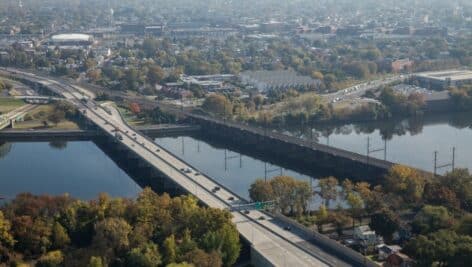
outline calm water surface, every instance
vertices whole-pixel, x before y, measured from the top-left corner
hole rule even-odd
[[[0,144],[0,195],[10,197],[18,193],[27,191],[36,194],[61,194],[68,192],[75,197],[83,199],[95,198],[99,192],[106,192],[113,196],[134,197],[142,189],[91,141],[81,142],[73,142],[62,143],[32,142],[6,143]],[[318,127],[311,132],[307,127],[280,131],[303,138],[364,154],[366,153],[367,138],[370,138],[371,150],[382,149],[387,142],[387,160],[410,165],[429,171],[433,170],[433,152],[438,151],[438,165],[449,163],[452,158],[451,147],[456,146],[456,167],[472,168],[472,113],[463,113],[417,120],[406,120],[383,123],[369,123]],[[156,138],[156,142],[243,197],[248,199],[248,187],[258,178],[267,179],[280,174],[289,175],[308,182],[316,189],[317,177],[312,177],[259,160],[247,155],[242,155],[230,150],[213,146],[209,143],[188,136]],[[370,154],[374,157],[384,158],[384,150]],[[318,206],[322,201],[318,198],[314,198],[312,208]],[[437,170],[440,174],[451,169],[450,167]],[[335,207],[338,202],[331,202],[330,206]]]
[[[394,121],[379,123],[361,123],[338,126],[326,126],[314,128],[313,133],[306,127],[295,127],[279,131],[306,139],[355,152],[363,155],[367,155],[367,139],[370,138],[370,150],[381,150],[370,154],[370,156],[388,160],[397,163],[405,164],[432,172],[434,168],[434,151],[438,151],[437,166],[452,163],[452,148],[456,147],[455,166],[461,168],[468,168],[472,171],[472,113],[456,113],[458,114],[441,115],[425,118]],[[438,169],[438,173],[443,173],[451,170],[451,166],[446,168]],[[386,153],[383,151],[386,143]]]
[[[103,152],[92,141],[72,141],[65,143],[29,142],[7,143],[0,144],[0,195],[10,198],[21,192],[30,192],[34,194],[46,194],[57,195],[67,193],[74,197],[82,199],[89,199],[96,198],[99,193],[104,192],[117,197],[135,197],[141,188]]]

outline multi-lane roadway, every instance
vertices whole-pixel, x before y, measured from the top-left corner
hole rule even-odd
[[[273,266],[350,266],[336,257],[326,253],[311,243],[305,238],[309,238],[294,231],[286,230],[282,223],[269,215],[258,210],[242,211],[236,211],[232,208],[244,202],[241,198],[178,158],[132,128],[123,120],[117,110],[111,106],[103,107],[94,102],[83,89],[47,78],[39,77],[33,74],[15,70],[10,73],[41,84],[49,88],[57,94],[63,96],[66,100],[75,105],[84,116],[112,138],[140,156],[144,160],[181,186],[186,191],[194,195],[210,207],[230,210],[233,216],[233,221],[240,233],[262,257]]]

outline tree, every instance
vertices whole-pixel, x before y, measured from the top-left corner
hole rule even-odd
[[[148,115],[152,122],[157,124],[166,123],[175,123],[177,119],[176,119],[175,115],[168,113],[164,112],[159,108],[161,107],[155,107]]]
[[[65,229],[60,223],[56,222],[55,222],[53,227],[52,230],[52,247],[55,249],[61,249],[65,247],[70,244],[70,239]]]
[[[399,226],[399,222],[397,216],[389,209],[385,208],[373,214],[371,217],[370,227],[379,234],[384,237],[388,239],[392,239],[392,234],[397,230]]]
[[[338,236],[340,236],[343,234],[343,230],[344,228],[352,223],[352,218],[351,218],[340,212],[336,212],[338,213],[331,213],[328,220],[332,222],[334,225],[336,229]]]
[[[460,220],[457,226],[457,230],[456,231],[461,234],[472,236],[472,214],[465,214]]]
[[[223,265],[223,263],[219,254],[215,251],[208,253],[200,249],[195,249],[186,254],[184,257],[186,261],[192,263],[196,266],[201,267],[219,267]]]
[[[177,248],[174,235],[171,235],[165,239],[163,245],[163,262],[168,264],[171,263],[175,262],[177,257]]]
[[[322,73],[318,71],[314,71],[311,73],[311,77],[314,79],[323,80],[324,77]]]
[[[149,67],[147,75],[147,80],[151,85],[155,85],[160,83],[163,81],[165,74],[162,68],[156,65],[153,65]]]
[[[318,185],[320,189],[319,193],[321,197],[325,200],[325,203],[327,206],[330,200],[335,200],[337,199],[338,191],[337,192],[338,181],[336,178],[331,176],[331,177],[324,178],[319,180]]]
[[[95,224],[95,231],[96,233],[92,242],[97,245],[97,247],[103,251],[111,250],[112,253],[119,253],[126,250],[129,246],[129,235],[132,229],[130,225],[123,219],[119,218],[107,218]]]
[[[167,264],[166,267],[195,267],[195,265],[187,263],[188,262],[183,262],[179,263],[175,263]]]
[[[0,211],[0,246],[10,247],[14,245],[15,241],[13,237],[10,232],[11,228],[11,223],[6,219],[5,219],[2,211]]]
[[[54,110],[53,113],[52,113],[48,116],[48,120],[52,122],[56,125],[63,120],[64,120],[65,116],[65,112],[61,110]]]
[[[153,243],[148,243],[136,248],[132,249],[128,254],[126,258],[126,266],[133,267],[158,267],[161,263],[161,257],[159,253],[157,245]]]
[[[319,232],[322,232],[322,225],[326,223],[327,223],[328,218],[329,214],[327,209],[325,205],[323,203],[319,208],[316,214],[316,222],[318,229]]]
[[[394,165],[389,171],[386,177],[386,189],[399,194],[404,197],[405,200],[413,202],[417,202],[421,200],[426,180],[418,171],[412,168],[406,166],[400,165]]]
[[[203,238],[203,242],[204,246],[207,251],[218,251],[221,255],[224,266],[232,266],[236,261],[239,256],[240,251],[241,247],[239,241],[239,234],[236,228],[232,225],[224,224],[221,228],[214,232],[210,231]]]
[[[130,104],[129,107],[132,113],[133,112],[134,114],[138,114],[141,113],[141,109],[138,103],[133,102],[133,103]]]
[[[265,181],[261,179],[257,179],[254,183],[251,184],[249,191],[250,198],[254,201],[256,201],[260,202],[273,200],[274,196],[274,193],[271,186],[270,182]]]
[[[346,200],[351,209],[350,208],[350,213],[353,218],[357,218],[361,219],[364,206],[364,203],[362,199],[358,193],[354,192],[351,192],[347,194]],[[353,225],[354,227],[354,222]]]
[[[424,200],[430,204],[435,205],[442,205],[446,206],[450,208],[457,209],[460,207],[460,202],[455,193],[455,192],[445,186],[444,186],[437,182],[428,182],[425,186],[423,196]]]
[[[425,205],[421,210],[416,216],[412,224],[414,231],[421,234],[429,234],[427,233],[438,231],[438,230],[452,227],[453,223],[453,219],[446,208],[441,206],[435,206]]]
[[[218,94],[211,94],[205,99],[203,104],[202,107],[205,111],[221,116],[228,116],[232,115],[232,104],[224,95]]]
[[[87,266],[88,267],[104,267],[106,266],[103,259],[101,257],[97,257],[93,256],[90,259],[90,260]]]
[[[420,235],[410,240],[406,245],[403,250],[405,253],[414,258],[419,266],[433,266],[433,263],[438,266],[469,266],[472,259],[472,237],[468,236],[458,236],[455,232],[448,230],[439,230],[441,231],[431,233],[426,236],[424,235]]]
[[[55,251],[53,251],[49,252],[45,255],[40,258],[37,263],[36,266],[41,267],[61,267],[64,260],[64,256],[62,252],[58,250]]]
[[[469,212],[472,211],[472,177],[467,169],[455,169],[454,171],[446,173],[444,176],[438,178],[441,184],[454,192],[459,200],[462,208]]]
[[[94,69],[89,71],[88,70],[87,75],[86,73],[88,79],[93,82],[96,82],[100,80],[102,76],[102,71],[99,69]]]

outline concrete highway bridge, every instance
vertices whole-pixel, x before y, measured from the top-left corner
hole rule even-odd
[[[284,230],[286,223],[278,218],[259,210],[251,210],[248,214],[234,208],[240,205],[246,204],[245,200],[232,192],[212,179],[158,145],[153,141],[128,125],[122,118],[118,111],[110,106],[102,107],[92,100],[83,88],[45,77],[40,77],[34,74],[12,69],[2,69],[0,73],[23,82],[38,85],[49,90],[56,96],[63,98],[77,107],[84,120],[96,127],[111,146],[115,146],[125,154],[130,155],[130,161],[135,160],[173,182],[184,192],[192,194],[198,198],[201,202],[210,207],[229,210],[233,216],[233,221],[244,241],[250,245],[251,251],[251,261],[256,266],[377,266],[361,255],[341,245],[326,246],[326,242],[322,244],[312,242],[314,238],[305,232],[294,229],[290,231]]]
[[[28,104],[20,107],[8,113],[0,115],[0,130],[1,130],[7,127],[13,127],[15,122],[23,119],[26,114],[34,108],[37,106],[29,104]]]

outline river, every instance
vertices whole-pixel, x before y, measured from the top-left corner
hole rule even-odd
[[[68,142],[26,142],[6,143],[0,144],[0,195],[9,199],[22,192],[30,192],[34,194],[47,194],[56,195],[68,193],[73,197],[84,199],[95,199],[99,193],[106,192],[112,196],[129,197],[135,197],[141,188],[104,153],[91,141],[70,141]]]
[[[278,129],[278,131],[316,142],[344,149],[365,155],[367,154],[367,145],[369,137],[370,151],[369,156],[411,166],[432,172],[434,171],[434,154],[437,150],[437,166],[452,164],[452,151],[455,146],[455,157],[454,162],[456,168],[468,168],[472,170],[472,113],[451,113],[453,114],[430,116],[426,117],[382,122],[359,123],[342,125],[326,125],[314,127],[312,134],[309,127],[291,127],[287,129]],[[452,166],[447,166],[443,168],[437,168],[437,173],[441,174],[451,170]]]
[[[66,193],[81,199],[95,198],[100,192],[106,192],[113,196],[135,197],[141,188],[103,152],[91,141],[71,141],[67,142],[28,142],[0,143],[0,195],[9,198],[21,192],[30,192],[36,194],[50,194],[54,195]],[[312,134],[305,126],[303,131],[291,129],[283,132],[305,138],[313,138],[314,141],[365,154],[368,136],[370,138],[371,150],[383,149],[385,139],[387,143],[387,160],[406,164],[433,172],[433,152],[438,151],[438,166],[450,163],[452,159],[451,147],[456,146],[455,167],[472,168],[472,113],[463,113],[412,120],[395,121],[384,123],[363,123],[338,126],[325,126],[314,129]],[[155,138],[156,142],[243,197],[248,199],[248,187],[258,178],[267,179],[280,174],[289,175],[308,182],[315,188],[319,177],[312,178],[306,175],[268,163],[261,158],[257,159],[249,155],[241,155],[220,145],[216,146],[210,141],[205,141],[189,136]],[[380,158],[384,158],[384,151],[377,151],[370,155]],[[320,205],[321,199],[315,198],[312,203],[312,207]],[[451,169],[451,166],[438,169],[439,174]],[[338,204],[332,201],[331,209]]]

